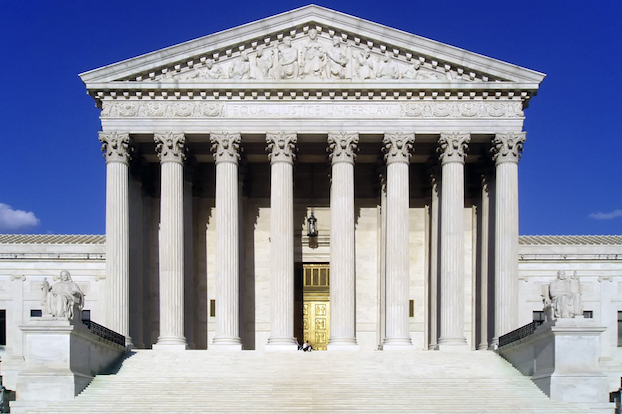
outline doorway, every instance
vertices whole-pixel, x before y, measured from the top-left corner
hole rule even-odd
[[[330,314],[329,287],[330,279],[329,264],[325,263],[317,264],[309,264],[305,263],[297,267],[296,288],[296,298],[295,333],[298,338],[302,338],[303,342],[309,340],[312,346],[316,350],[326,350],[329,341],[330,329]]]

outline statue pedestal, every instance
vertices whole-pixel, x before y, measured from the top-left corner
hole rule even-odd
[[[533,382],[552,399],[565,402],[586,404],[594,412],[610,413],[613,408],[609,403],[609,393],[607,377],[599,368],[600,335],[607,328],[597,326],[594,320],[581,318],[552,319],[539,326],[533,334],[499,349],[499,353],[525,375],[530,376]]]
[[[97,336],[80,322],[71,321],[67,318],[53,317],[33,318],[27,325],[19,326],[26,338],[25,369],[18,375],[16,390],[18,400],[11,403],[11,412],[15,414],[26,413],[30,409],[56,401],[71,400],[89,384],[93,377],[116,361],[126,352],[126,348]]]

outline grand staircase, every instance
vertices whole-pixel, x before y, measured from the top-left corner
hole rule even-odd
[[[549,414],[590,413],[587,409],[554,402],[544,395],[530,380],[519,373],[507,362],[492,352],[484,351],[460,353],[434,352],[278,352],[245,351],[233,353],[217,353],[213,351],[161,351],[141,350],[132,353],[110,374],[97,376],[88,387],[73,401],[56,404],[33,411],[38,414],[71,413],[75,414],[160,413],[164,414],[209,413],[397,413],[538,413]]]

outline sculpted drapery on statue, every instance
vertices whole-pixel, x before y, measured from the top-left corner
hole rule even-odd
[[[283,41],[283,44],[278,47],[278,60],[279,66],[278,73],[280,79],[294,79],[298,77],[299,73],[298,51],[292,47],[290,36],[286,36]]]
[[[84,294],[76,283],[72,280],[69,272],[65,270],[60,272],[60,281],[50,286],[45,278],[42,287],[44,297],[42,303],[43,307],[42,312],[43,316],[61,317],[65,317],[72,320],[76,317],[80,317],[84,304]]]
[[[558,271],[556,279],[549,284],[544,286],[544,290],[543,294],[544,298],[545,310],[550,309],[550,313],[555,318],[573,318],[583,315],[583,311],[579,283],[579,279],[575,271],[571,276],[567,276],[564,270]]]

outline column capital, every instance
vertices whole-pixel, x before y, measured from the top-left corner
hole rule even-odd
[[[186,150],[185,145],[186,141],[184,133],[163,132],[161,133],[155,133],[154,138],[156,145],[156,151],[161,162],[161,163],[168,162],[172,162],[183,163],[186,158],[185,151]]]
[[[354,163],[356,155],[355,153],[357,149],[359,139],[359,135],[357,133],[337,132],[337,133],[328,133],[328,150],[330,153],[329,157],[332,164],[343,162]]]
[[[271,163],[282,162],[286,162],[292,164],[295,158],[296,145],[297,141],[297,136],[295,133],[285,132],[268,132],[266,135],[267,148],[265,149],[269,152],[268,156],[271,162]]]
[[[382,143],[383,143],[383,147],[384,157],[387,164],[398,162],[408,163],[410,158],[413,145],[415,140],[414,133],[407,134],[405,133],[397,132],[395,133],[385,133]]]
[[[469,143],[471,138],[469,134],[453,132],[451,133],[442,133],[438,141],[439,146],[436,150],[440,153],[439,158],[442,165],[449,163],[456,162],[464,164]]]
[[[519,159],[520,159],[526,137],[526,132],[510,132],[508,133],[497,133],[492,141],[492,146],[491,151],[496,165],[504,162],[509,162],[518,163]]]
[[[240,158],[240,151],[241,133],[212,133],[210,135],[211,149],[216,163],[225,162],[237,163]]]
[[[129,133],[117,132],[109,132],[99,131],[99,140],[102,144],[101,150],[106,161],[106,163],[111,162],[119,162],[129,164],[131,157],[131,150]]]

